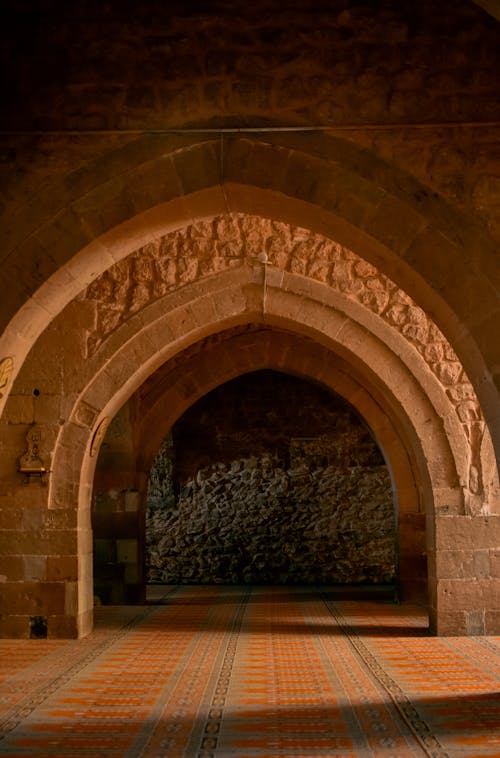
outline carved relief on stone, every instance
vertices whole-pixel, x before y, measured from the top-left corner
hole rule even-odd
[[[8,386],[12,376],[14,364],[12,357],[6,357],[0,361],[0,400],[7,395]]]
[[[467,438],[473,440],[469,425],[482,423],[481,410],[473,389],[454,350],[435,324],[417,304],[392,281],[371,264],[337,243],[304,229],[281,222],[240,214],[233,214],[198,223],[148,244],[109,269],[87,289],[84,297],[96,304],[97,322],[95,332],[88,334],[87,347],[89,356],[95,353],[105,338],[133,314],[164,295],[198,279],[244,264],[256,265],[265,251],[267,265],[317,280],[330,286],[373,312],[401,334],[417,351],[446,391],[460,421],[466,428]]]

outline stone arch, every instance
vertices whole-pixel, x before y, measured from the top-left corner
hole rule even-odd
[[[261,310],[265,311],[267,286],[286,293],[294,278],[307,276],[307,283],[294,285],[307,294],[319,290],[314,296],[325,304],[343,300],[349,314],[359,304],[357,319],[368,329],[382,336],[383,341],[392,346],[402,335],[412,350],[416,350],[447,393],[465,433],[473,455],[474,479],[482,472],[478,451],[486,434],[478,401],[453,349],[433,322],[393,281],[348,249],[302,228],[243,214],[226,214],[192,225],[182,232],[172,233],[148,244],[111,269],[87,289],[85,297],[97,306],[97,326],[89,334],[86,345],[87,357],[91,358],[98,349],[112,349],[120,338],[120,325],[130,321],[131,316],[165,295],[218,272],[233,270],[243,265],[263,266],[263,293]],[[107,337],[114,332],[112,344],[106,348]],[[326,284],[333,292],[320,287],[318,283]],[[174,303],[182,302],[180,291]]]
[[[1,353],[13,357],[15,376],[35,339],[68,301],[111,264],[145,241],[194,219],[210,217],[228,210],[262,215],[304,225],[363,253],[363,257],[391,276],[435,320],[460,357],[479,396],[493,439],[498,443],[497,391],[494,383],[495,361],[487,335],[498,317],[497,271],[494,248],[483,233],[412,179],[342,139],[317,135],[270,135],[229,135],[223,139],[163,136],[151,141],[143,137],[95,163],[84,176],[68,177],[42,205],[39,216],[33,216],[31,206],[18,214],[12,240],[17,254],[9,256],[2,273],[13,281],[17,278],[25,256],[32,256],[34,247],[44,261],[45,278],[9,293],[11,320],[3,334]],[[57,249],[51,244],[57,235]]]
[[[359,374],[360,386],[371,385],[380,402],[387,405],[389,397],[393,398],[393,416],[407,430],[421,429],[412,446],[425,448],[421,453],[422,472],[427,468],[426,459],[435,463],[434,502],[439,500],[440,492],[448,490],[444,496],[445,501],[451,490],[456,489],[454,508],[463,511],[464,503],[462,488],[467,486],[467,460],[462,456],[465,437],[449,407],[446,396],[432,379],[433,389],[426,385],[428,371],[418,372],[418,360],[410,361],[411,369],[375,335],[371,334],[352,317],[331,307],[326,317],[323,304],[305,300],[302,295],[288,291],[283,302],[283,292],[278,292],[275,312],[270,294],[266,318],[260,313],[261,287],[257,284],[252,287],[253,272],[247,270],[235,287],[233,271],[230,286],[223,276],[212,280],[213,292],[206,293],[206,284],[201,298],[188,297],[186,303],[173,311],[169,308],[162,309],[165,314],[146,327],[144,322],[139,322],[141,329],[119,349],[113,349],[113,357],[106,356],[102,369],[94,373],[92,380],[74,408],[71,420],[62,429],[54,459],[54,470],[60,468],[57,464],[58,451],[78,446],[84,428],[87,438],[92,429],[95,433],[102,415],[113,415],[127,398],[141,385],[154,369],[186,348],[214,332],[214,327],[206,322],[206,303],[210,300],[214,309],[218,307],[217,332],[250,322],[288,329],[313,337],[314,341],[344,358],[353,373]],[[183,378],[170,397],[171,404],[182,412],[191,403],[207,391],[206,385],[199,386],[196,378]],[[173,323],[185,325],[186,334],[179,333],[174,345],[166,343],[160,352],[153,333],[168,334]],[[65,484],[58,493],[59,483],[55,475],[52,482],[51,501],[53,508],[66,498]],[[301,309],[300,321],[283,316],[285,303],[292,309]],[[422,431],[430,416],[436,419],[432,434]],[[123,382],[123,366],[128,366],[130,377],[127,382]],[[241,367],[235,367],[223,380],[241,373]],[[446,435],[443,430],[443,417],[454,434]],[[192,318],[202,300],[197,322]],[[178,396],[183,393],[187,399],[182,405]],[[89,482],[79,490],[89,492]],[[324,320],[318,329],[318,318]]]
[[[412,298],[400,302],[406,315],[402,320],[386,318],[388,302],[380,309],[380,294],[399,293],[399,284],[348,250],[338,261],[356,269],[356,276],[334,275],[338,251],[330,236],[319,235],[304,225],[307,268],[294,268],[293,258],[278,266],[270,237],[256,235],[256,244],[266,239],[265,258],[254,248],[252,257],[226,255],[227,261],[217,269],[222,256],[208,255],[209,265],[204,274],[152,296],[146,284],[134,273],[133,290],[127,289],[127,319],[115,322],[102,343],[91,345],[84,333],[93,329],[99,313],[90,302],[114,266],[142,265],[150,256],[149,245],[163,245],[165,228],[163,216],[154,226],[151,215],[141,218],[142,232],[126,243],[122,235],[131,231],[131,225],[124,225],[109,244],[117,254],[98,264],[107,270],[98,280],[86,264],[98,262],[103,236],[95,248],[96,258],[83,261],[89,288],[82,290],[83,279],[79,282],[77,294],[60,317],[55,306],[52,323],[38,341],[17,381],[25,387],[34,361],[44,362],[44,338],[63,330],[68,315],[78,316],[79,331],[75,334],[75,352],[65,351],[74,377],[61,391],[65,398],[67,419],[61,429],[52,417],[53,467],[49,493],[49,514],[66,509],[78,514],[78,529],[71,534],[69,552],[78,556],[78,571],[66,606],[78,609],[72,617],[79,634],[90,628],[92,611],[89,591],[91,536],[88,516],[95,458],[89,454],[92,437],[96,450],[106,421],[160,365],[194,343],[218,331],[251,322],[306,335],[347,362],[363,388],[367,387],[397,427],[423,495],[433,527],[429,532],[432,546],[441,539],[436,526],[441,516],[467,516],[471,530],[483,523],[484,509],[496,507],[497,476],[489,441],[473,386],[463,372],[455,347],[438,328],[446,365],[455,366],[461,384],[467,387],[465,396],[454,396],[445,372],[433,367],[442,361],[417,345],[419,329],[437,328]],[[237,213],[227,213],[226,204],[221,213],[194,213],[198,225],[228,225]],[[442,616],[443,595],[439,595],[435,568],[431,605],[436,619]],[[457,611],[461,620],[438,627],[441,631],[465,627],[468,609]],[[258,217],[263,224],[287,225],[271,218],[276,212]],[[252,191],[250,200],[273,198],[264,190]],[[321,251],[321,244],[327,260],[313,260],[308,253]],[[185,224],[185,206],[177,224],[185,230],[197,224]],[[206,202],[207,194],[189,195],[192,202]],[[304,210],[302,204],[285,204],[290,212]],[[351,282],[355,285],[352,291],[339,285]],[[471,428],[480,434],[473,438],[467,435]],[[113,310],[112,300],[99,301]],[[125,256],[139,245],[136,255]],[[358,238],[358,248],[365,241],[364,236]]]
[[[307,230],[260,218],[238,214],[226,214],[192,225],[183,232],[171,233],[151,242],[109,269],[78,298],[96,309],[95,324],[89,324],[89,335],[84,346],[91,372],[99,372],[102,364],[125,341],[130,348],[130,338],[159,315],[168,314],[161,322],[173,337],[179,329],[178,318],[184,323],[213,320],[221,304],[202,294],[218,272],[218,299],[233,296],[226,287],[249,276],[247,284],[254,284],[257,316],[273,317],[266,312],[268,291],[272,293],[277,318],[289,314],[285,299],[289,290],[294,290],[327,306],[341,302],[341,310],[378,336],[408,362],[409,366],[424,366],[420,379],[430,393],[435,378],[445,394],[440,402],[452,406],[466,436],[454,433],[450,438],[460,441],[455,455],[463,457],[465,450],[471,450],[469,475],[462,465],[461,482],[466,488],[468,480],[481,478],[480,448],[488,437],[475,394],[452,347],[426,314],[391,280],[365,261],[341,246]],[[491,495],[471,485],[472,493],[485,503]],[[163,346],[162,338],[151,330],[140,333]],[[488,475],[483,478],[486,489],[493,489]],[[187,302],[190,306],[181,314],[179,307]],[[154,358],[158,363],[162,354],[160,349]],[[260,280],[262,288],[259,304],[258,285]],[[443,416],[450,417],[448,411],[443,409]],[[147,345],[136,349],[148,351]]]
[[[401,426],[401,419],[391,418],[392,412],[382,409],[380,391],[367,385],[366,377],[354,379],[352,367],[325,347],[309,338],[262,324],[249,330],[242,325],[213,335],[214,339],[225,338],[200,354],[196,343],[168,361],[139,389],[141,422],[135,431],[139,456],[139,478],[142,482],[141,497],[145,498],[145,488],[152,460],[166,431],[195,401],[215,387],[243,373],[262,368],[272,368],[311,380],[331,389],[348,401],[367,422],[383,451],[390,469],[396,496],[399,502],[399,542],[406,544],[400,563],[400,575],[404,593],[408,596],[425,589],[423,574],[416,572],[415,559],[421,560],[421,554],[412,556],[411,549],[415,549],[414,529],[424,530],[425,517],[424,508],[436,497],[443,497],[448,504],[453,496],[451,481],[439,480],[440,490],[433,493],[427,470],[417,463],[417,453],[412,449],[410,435]],[[435,447],[433,454],[438,456],[436,470],[450,467]],[[428,547],[433,552],[432,540]]]
[[[383,453],[389,469],[393,486],[399,543],[402,547],[399,557],[398,580],[402,596],[425,600],[427,591],[426,567],[421,548],[423,540],[420,533],[425,533],[424,492],[430,485],[425,481],[426,472],[419,471],[408,439],[378,402],[374,388],[363,385],[356,379],[349,364],[313,340],[295,333],[274,329],[261,324],[250,329],[241,327],[218,333],[204,342],[212,342],[210,348],[201,350],[195,345],[161,367],[140,389],[139,412],[140,420],[136,431],[139,454],[138,467],[142,483],[141,498],[145,502],[147,481],[153,460],[165,435],[182,414],[204,394],[236,377],[252,371],[269,368],[314,382],[333,391],[348,402],[366,422]],[[186,383],[185,376],[196,376],[196,383]]]
[[[267,368],[312,380],[334,391],[348,401],[366,421],[377,439],[386,458],[392,462],[396,480],[400,470],[406,473],[400,477],[401,484],[410,474],[407,457],[391,453],[391,446],[399,435],[394,425],[369,390],[356,379],[348,363],[317,342],[308,337],[261,323],[250,328],[246,325],[222,331],[203,341],[211,346],[200,351],[197,343],[163,365],[139,388],[141,415],[137,432],[140,470],[145,473],[149,471],[154,457],[166,433],[187,409],[208,392],[243,374]],[[414,498],[408,501],[411,509],[419,510],[419,503]],[[186,382],[186,376],[196,377],[196,381]],[[161,423],[152,424],[154,419],[161,419]],[[404,448],[398,447],[398,454]]]
[[[427,460],[436,462],[437,477],[449,485],[468,489],[467,458],[463,455],[466,438],[447,396],[416,351],[409,349],[406,340],[399,338],[387,327],[379,334],[369,331],[363,321],[364,309],[340,295],[329,302],[322,299],[330,290],[321,286],[304,296],[304,280],[298,276],[294,289],[292,276],[285,290],[267,284],[266,312],[262,313],[262,272],[244,267],[185,289],[182,296],[176,293],[166,300],[147,306],[140,320],[135,317],[114,332],[99,358],[99,366],[90,367],[91,379],[75,405],[69,423],[62,427],[54,457],[54,469],[58,471],[57,459],[58,449],[68,448],[78,443],[71,430],[94,425],[95,419],[104,411],[112,415],[155,369],[182,349],[217,331],[251,321],[287,328],[314,336],[315,340],[345,357],[353,370],[359,371],[363,382],[371,382],[381,397],[395,397],[402,419],[409,413],[413,414],[412,429],[418,428],[432,408],[435,417],[443,420],[454,433],[448,434],[422,435],[423,444],[428,444]],[[425,405],[416,410],[410,408],[410,395],[402,395],[404,385],[397,386],[400,373],[425,400]],[[53,476],[50,500],[54,508],[65,495],[58,495],[58,479]],[[435,440],[443,440],[443,446],[433,448]],[[465,508],[463,497],[460,508]]]
[[[405,354],[406,341],[400,338],[399,353],[391,349],[376,335],[368,331],[353,314],[364,309],[342,296],[338,297],[337,310],[332,303],[317,302],[318,291],[303,295],[304,280],[299,276],[298,292],[294,292],[290,281],[286,293],[268,285],[266,311],[262,312],[262,271],[244,268],[211,277],[212,293],[194,283],[194,293],[185,288],[185,302],[181,305],[179,296],[175,294],[177,308],[160,307],[156,302],[146,308],[152,317],[149,323],[145,314],[134,322],[135,336],[130,336],[131,323],[125,324],[126,340],[117,332],[111,337],[118,345],[109,344],[100,357],[101,369],[91,371],[94,377],[77,401],[70,420],[62,429],[55,449],[50,506],[56,509],[69,501],[78,501],[81,527],[79,531],[81,561],[89,567],[91,547],[88,518],[95,458],[90,457],[91,440],[106,417],[112,416],[128,396],[143,383],[156,367],[185,347],[214,332],[249,322],[259,322],[291,329],[312,337],[330,351],[336,352],[349,363],[349,372],[359,374],[359,385],[367,387],[406,438],[405,453],[414,461],[414,472],[427,513],[432,518],[435,512],[462,513],[464,506],[464,486],[467,476],[460,452],[461,444],[449,444],[454,435],[445,435],[443,424],[454,426],[457,434],[464,441],[457,419],[444,392],[424,363],[415,351]],[[88,605],[83,614],[91,615],[89,586],[81,577],[82,605]],[[213,315],[212,324],[207,319],[207,302]],[[338,310],[339,300],[344,300],[342,312]],[[411,371],[404,361],[414,364]],[[372,366],[367,356],[374,358]]]

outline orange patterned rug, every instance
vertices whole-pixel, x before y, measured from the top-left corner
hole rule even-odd
[[[0,640],[0,755],[49,757],[200,758],[315,756],[408,758],[416,756],[454,757],[500,756],[500,640],[496,638],[436,638],[428,635],[425,615],[417,607],[370,601],[341,600],[328,588],[270,587],[189,587],[163,588],[157,603],[140,607],[104,607],[96,609],[97,621],[94,633],[82,641]]]

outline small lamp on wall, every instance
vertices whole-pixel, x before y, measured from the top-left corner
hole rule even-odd
[[[42,436],[40,428],[36,424],[34,419],[30,426],[26,435],[27,448],[24,454],[19,460],[18,472],[24,475],[24,480],[27,485],[33,477],[38,477],[42,484],[46,483],[45,478],[48,472],[40,452]],[[35,399],[40,393],[36,388],[33,393]]]
[[[41,431],[34,423],[30,427],[26,436],[27,447],[26,451],[19,461],[18,472],[24,475],[26,485],[30,482],[32,477],[38,477],[42,483],[45,483],[45,477],[48,472],[40,453]]]

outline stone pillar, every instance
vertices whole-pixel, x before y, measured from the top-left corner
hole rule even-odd
[[[141,494],[136,490],[115,489],[108,492],[100,490],[96,493],[93,515],[94,555],[94,592],[103,604],[131,604],[143,602],[145,598],[144,555],[144,509],[141,502]]]
[[[499,635],[500,629],[500,515],[481,516],[441,515],[435,518],[436,554],[429,567],[430,611],[431,630],[439,635]]]
[[[101,449],[96,467],[92,497],[92,526],[94,545],[94,593],[103,604],[125,603],[130,604],[144,602],[145,596],[144,553],[145,515],[144,505],[147,477],[136,470],[136,451],[134,447],[135,435],[130,404],[125,404],[108,427],[105,446]]]
[[[92,610],[82,614],[81,603],[81,564],[79,560],[79,553],[88,541],[78,528],[76,508],[49,510],[46,505],[47,489],[36,482],[20,486],[14,493],[0,497],[0,636],[15,638],[75,638],[88,633],[92,626]]]

